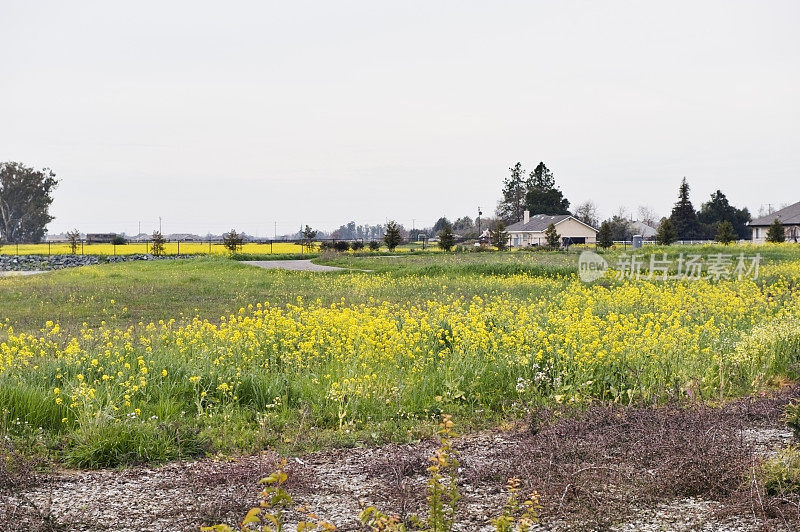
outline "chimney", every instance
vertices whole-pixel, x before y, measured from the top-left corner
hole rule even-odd
[[[524,210],[523,215],[523,224],[527,224],[529,222],[530,218],[530,214],[529,210]]]

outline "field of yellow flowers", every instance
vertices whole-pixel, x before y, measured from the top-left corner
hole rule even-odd
[[[531,405],[568,404],[579,406],[598,401],[639,403],[670,400],[719,399],[764,389],[778,379],[795,378],[800,352],[800,258],[793,251],[763,266],[759,279],[682,281],[610,280],[587,284],[559,269],[544,275],[535,270],[487,273],[485,257],[474,271],[462,264],[450,272],[424,265],[414,270],[318,274],[257,271],[257,275],[291,293],[284,300],[255,300],[225,315],[132,322],[123,319],[125,301],[108,300],[104,321],[63,329],[58,320],[49,320],[37,331],[18,331],[9,319],[0,329],[0,431],[36,452],[52,454],[72,465],[90,467],[167,460],[213,452],[246,452],[274,445],[302,450],[317,445],[344,445],[414,439],[431,432],[440,413],[449,411],[464,428],[521,416]],[[101,266],[108,272],[122,265]]]
[[[117,245],[101,243],[78,245],[77,254],[112,256],[119,255],[145,254],[153,251],[149,242],[131,242],[123,245]],[[212,244],[201,242],[166,242],[164,246],[164,255],[226,255],[230,252],[221,244],[217,243]],[[0,247],[0,251],[6,254],[61,255],[73,253],[68,243],[39,243],[37,244],[7,244]],[[290,242],[278,242],[271,244],[254,243],[249,242],[242,245],[240,252],[247,254],[301,254],[304,250],[301,245]]]

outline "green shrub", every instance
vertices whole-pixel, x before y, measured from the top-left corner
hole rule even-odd
[[[785,407],[784,420],[788,428],[790,428],[794,434],[795,438],[800,439],[800,402],[793,401]]]
[[[762,463],[761,471],[763,487],[768,495],[780,495],[790,493],[800,493],[800,448],[794,445],[791,445],[779,451],[775,457],[766,460]]]
[[[206,452],[207,444],[196,428],[179,422],[159,423],[154,420],[140,421],[136,419],[120,421],[116,420],[91,419],[85,421],[70,435],[65,452],[66,462],[77,467],[89,468],[112,467],[150,463],[159,463],[179,459],[200,456]]]

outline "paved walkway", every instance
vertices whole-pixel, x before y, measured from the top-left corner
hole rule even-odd
[[[0,277],[4,277],[21,276],[31,275],[45,273],[45,271],[35,270],[21,270],[19,271],[0,271]]]
[[[328,271],[342,271],[347,269],[332,266],[320,265],[312,263],[311,260],[276,260],[272,261],[240,261],[243,263],[267,269],[281,269],[301,271],[323,272]]]

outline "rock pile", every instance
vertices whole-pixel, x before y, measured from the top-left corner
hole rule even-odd
[[[179,257],[171,256],[164,256],[158,257],[148,254],[134,254],[130,255],[107,256],[85,255],[53,255],[49,256],[37,255],[0,255],[0,271],[30,271],[35,270],[39,271],[63,269],[64,268],[109,263],[115,263],[132,261],[174,259]]]

